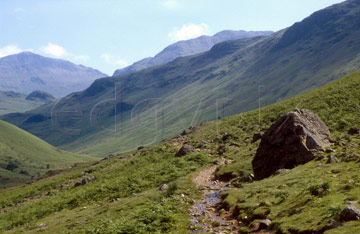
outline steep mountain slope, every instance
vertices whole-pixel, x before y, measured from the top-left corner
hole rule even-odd
[[[188,40],[182,41],[177,42],[167,47],[162,51],[153,57],[146,58],[134,63],[130,66],[120,69],[116,70],[112,76],[118,76],[127,74],[131,73],[154,66],[161,65],[169,62],[175,59],[175,58],[188,56],[207,51],[211,49],[214,45],[224,41],[230,40],[234,40],[259,36],[267,36],[272,34],[274,32],[268,31],[245,31],[241,30],[237,31],[229,30],[224,30],[212,36],[201,36],[197,38]]]
[[[21,53],[0,58],[0,90],[9,91],[13,91],[27,94],[37,90],[42,90],[47,92],[56,97],[63,97],[72,92],[83,90],[89,86],[95,79],[107,76],[106,74],[102,73],[97,70],[80,65],[76,65],[70,62],[64,60],[48,58],[29,52],[23,52]]]
[[[360,68],[360,44],[357,39],[360,35],[360,0],[350,0],[316,12],[301,22],[267,37],[258,37],[220,43],[214,46],[210,51],[197,55],[176,59],[165,65],[154,67],[124,76],[98,79],[86,90],[70,95],[54,105],[49,105],[24,114],[8,115],[3,117],[4,120],[11,122],[51,143],[76,151],[104,156],[109,153],[131,150],[140,145],[149,145],[180,132],[192,125],[251,110],[318,87]],[[42,121],[24,124],[27,119],[39,114],[45,116]]]
[[[88,167],[80,167],[21,188],[0,191],[0,230],[6,233],[55,233],[201,233],[206,225],[212,228],[210,233],[222,227],[219,222],[212,222],[206,214],[200,214],[204,207],[198,207],[197,212],[190,209],[201,197],[204,187],[196,187],[193,181],[204,168],[217,167],[216,179],[227,178],[232,180],[225,182],[231,188],[220,196],[216,190],[207,198],[212,202],[218,198],[221,202],[220,206],[215,208],[218,214],[231,216],[235,226],[234,233],[360,233],[360,221],[339,222],[340,212],[351,203],[358,207],[360,176],[359,172],[360,136],[347,134],[349,127],[360,127],[358,112],[360,105],[360,71],[323,87],[261,109],[203,124],[189,130],[187,135],[180,135],[156,145],[135,151],[118,155]],[[253,134],[266,129],[281,116],[294,108],[309,109],[318,115],[328,126],[335,144],[327,150],[338,157],[339,163],[325,164],[330,153],[323,153],[325,159],[316,154],[316,159],[282,174],[259,181],[254,181],[247,179],[252,172],[251,161],[259,144],[251,142]],[[174,157],[184,142],[195,148],[197,152],[188,154],[182,157]],[[270,219],[273,224],[262,232],[253,231],[258,219]],[[74,184],[88,178],[96,178],[92,181],[79,186]],[[165,183],[169,185],[163,192],[158,188]],[[323,189],[321,195],[312,192],[318,189]],[[194,224],[194,215],[199,222]],[[228,162],[220,166],[222,160]]]
[[[49,102],[49,100],[41,100],[39,99],[35,100],[31,100],[27,99],[28,95],[11,91],[0,91],[0,115],[11,113],[28,111],[36,108]]]
[[[92,157],[79,155],[60,150],[48,144],[36,137],[10,124],[0,120],[0,188],[21,184],[30,181],[31,177],[39,175],[49,170],[60,169],[66,168],[76,163],[95,160]]]

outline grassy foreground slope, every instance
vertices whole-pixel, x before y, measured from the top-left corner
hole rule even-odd
[[[0,188],[17,185],[29,181],[32,176],[38,175],[50,170],[66,168],[76,163],[94,160],[94,158],[92,157],[80,155],[60,150],[52,146],[33,135],[22,130],[15,126],[0,120]]]
[[[360,126],[359,110],[360,106],[360,71],[311,92],[253,111],[198,126],[187,135],[174,138],[144,149],[118,155],[112,158],[93,165],[76,168],[24,187],[0,191],[0,230],[6,233],[35,232],[52,233],[186,233],[192,228],[188,226],[190,218],[188,209],[199,196],[199,189],[192,184],[191,179],[200,169],[212,164],[221,157],[232,159],[233,163],[221,166],[216,173],[219,178],[223,177],[230,178],[233,188],[223,194],[224,204],[243,225],[242,230],[245,234],[250,224],[257,218],[266,216],[273,221],[272,230],[281,233],[323,233],[330,219],[336,220],[348,201],[356,202],[360,201],[359,186],[360,182],[359,163],[355,155],[359,155],[360,135],[347,135],[347,130],[353,126]],[[267,128],[282,115],[295,108],[307,108],[315,112],[328,126],[337,145],[331,146],[341,163],[327,164],[323,161],[313,161],[278,176],[255,182],[244,182],[243,178],[252,173],[251,162],[259,143],[250,143],[253,134]],[[326,233],[356,233],[360,231],[359,221],[345,223],[335,229],[326,230]],[[199,151],[180,158],[173,156],[185,141]],[[87,178],[94,180],[81,186],[75,186],[75,183]],[[156,188],[164,183],[168,183],[170,188],[166,191],[160,191]],[[317,188],[323,188],[321,195],[313,195]],[[221,136],[228,132],[231,136],[224,141]]]

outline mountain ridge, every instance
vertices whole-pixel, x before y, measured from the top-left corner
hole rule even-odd
[[[48,92],[56,97],[62,97],[72,92],[78,91],[87,88],[95,79],[107,76],[107,75],[95,69],[81,65],[76,65],[68,61],[61,59],[57,59],[46,57],[28,51],[12,55],[7,56],[0,58],[0,90],[7,91],[14,91],[28,94],[36,90],[42,90]]]
[[[165,48],[160,52],[153,57],[148,57],[140,60],[125,68],[119,69],[114,72],[113,76],[117,76],[135,72],[144,69],[154,66],[162,65],[175,59],[179,57],[189,56],[206,51],[211,49],[211,47],[218,43],[229,40],[235,40],[245,38],[260,36],[267,36],[272,34],[272,31],[251,31],[237,30],[239,31],[231,30],[223,30],[211,36],[204,35],[193,39],[179,41],[170,45]]]

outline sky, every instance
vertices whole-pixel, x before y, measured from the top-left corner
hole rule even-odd
[[[111,76],[115,69],[125,67],[143,58],[153,56],[169,45],[177,41],[189,39],[204,35],[212,35],[222,30],[243,30],[252,31],[269,30],[276,31],[290,26],[316,11],[336,3],[342,2],[342,0],[183,0],[30,0],[0,0],[0,57],[25,51],[31,51],[48,57],[65,59],[77,64],[81,64],[95,68]]]

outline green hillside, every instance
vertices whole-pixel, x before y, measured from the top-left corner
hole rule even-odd
[[[360,28],[356,22],[360,22],[360,1],[350,0],[317,12],[302,21],[269,36],[223,42],[214,46],[210,51],[189,57],[179,58],[165,65],[154,67],[124,76],[98,79],[87,89],[81,92],[71,94],[54,105],[50,105],[22,114],[12,114],[4,116],[3,120],[11,122],[50,143],[68,150],[105,157],[109,153],[124,152],[135,149],[138,145],[150,145],[180,133],[191,125],[197,125],[204,122],[252,110],[261,106],[265,106],[321,86],[360,69],[359,61],[360,47],[358,40],[360,33]],[[41,115],[41,121],[28,121],[28,119]]]
[[[216,174],[218,178],[226,177],[231,179],[230,190],[220,194],[223,199],[220,213],[229,214],[229,218],[236,221],[236,233],[251,233],[252,224],[258,217],[265,217],[272,220],[269,233],[356,233],[360,231],[360,221],[345,222],[338,226],[329,226],[329,222],[337,222],[340,212],[351,202],[356,205],[360,201],[358,159],[360,152],[360,136],[347,134],[349,127],[360,127],[359,109],[360,105],[360,71],[323,87],[257,110],[207,123],[188,131],[188,135],[178,136],[156,145],[132,152],[121,154],[92,166],[76,168],[24,187],[0,191],[0,229],[4,233],[36,232],[51,233],[187,233],[202,228],[190,224],[193,212],[189,209],[201,199],[205,187],[196,187],[192,179],[202,171],[212,165],[217,165]],[[259,143],[251,143],[253,134],[266,129],[281,116],[294,108],[304,108],[312,110],[326,123],[336,144],[330,148],[339,159],[340,163],[326,164],[328,153],[324,153],[326,159],[316,159],[285,173],[259,181],[244,180],[252,171],[251,162]],[[175,157],[176,152],[184,142],[196,148],[197,153],[190,153],[183,157]],[[92,181],[80,186],[75,186],[76,182],[92,177]],[[164,183],[170,184],[168,190],[162,192],[157,188]],[[219,223],[214,222],[207,224],[214,229],[223,227]],[[204,217],[198,217],[199,222],[204,225],[209,221]],[[228,160],[227,164],[219,166],[217,160]],[[322,188],[321,195],[311,192]]]
[[[0,188],[2,188],[17,185],[30,181],[32,176],[36,177],[50,170],[62,169],[67,168],[75,163],[90,161],[95,160],[92,157],[79,155],[72,153],[60,150],[54,147],[34,136],[10,124],[0,120]]]
[[[26,100],[27,95],[26,94],[18,93],[10,91],[0,91],[0,115],[2,115],[10,113],[21,112],[25,112],[36,108],[46,103],[47,103],[47,101],[35,100]]]

